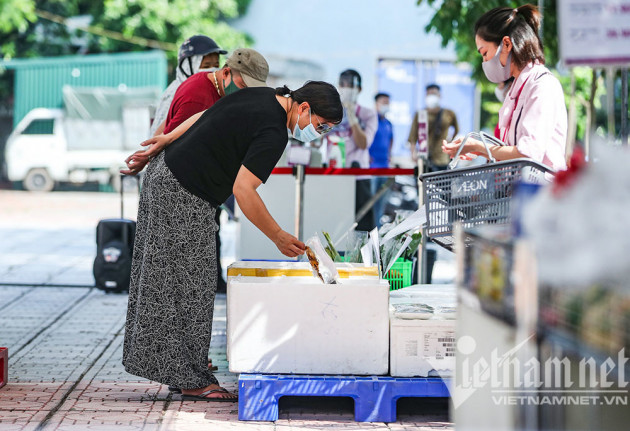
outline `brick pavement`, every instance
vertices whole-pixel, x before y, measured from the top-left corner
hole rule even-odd
[[[166,387],[125,373],[121,364],[126,295],[108,295],[90,288],[16,287],[0,287],[0,341],[10,349],[10,382],[0,393],[0,430],[165,430],[236,430],[346,429],[350,430],[377,429],[403,430],[410,429],[453,429],[448,422],[445,403],[427,400],[430,408],[418,409],[418,404],[401,412],[398,423],[391,424],[367,424],[353,422],[352,402],[304,401],[289,403],[282,408],[279,420],[274,423],[238,422],[237,404],[197,402],[182,402],[180,396],[169,393]],[[217,377],[230,390],[237,391],[237,376],[228,372],[225,354],[225,295],[217,295],[211,352],[215,364],[219,366]]]
[[[281,400],[280,419],[274,423],[258,422],[239,422],[236,403],[182,402],[180,396],[171,394],[166,386],[124,373],[121,362],[127,295],[108,295],[89,287],[52,287],[9,285],[13,283],[91,285],[90,271],[94,252],[94,227],[98,219],[113,216],[108,208],[117,202],[115,195],[91,194],[51,194],[43,196],[0,191],[0,284],[0,346],[9,347],[9,384],[0,390],[0,430],[203,430],[322,430],[335,429],[360,430],[429,430],[454,428],[448,421],[447,406],[443,400],[413,400],[400,410],[397,423],[357,423],[353,421],[352,401],[308,399]],[[225,295],[218,295],[213,326],[213,340],[210,352],[215,364],[219,366],[217,377],[230,390],[237,391],[237,376],[228,372],[225,354]],[[14,209],[5,212],[7,200]],[[42,202],[51,207],[48,211],[40,206]]]

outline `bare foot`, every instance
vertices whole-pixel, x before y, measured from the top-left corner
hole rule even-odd
[[[217,391],[207,394],[204,398],[210,399],[214,398],[235,399],[237,398],[237,395],[229,392],[224,388],[215,384],[213,384],[203,388],[187,389],[182,389],[182,395],[192,395],[197,396],[205,392],[210,391]]]

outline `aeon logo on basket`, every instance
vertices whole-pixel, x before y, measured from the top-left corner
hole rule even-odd
[[[476,180],[474,181],[464,181],[459,185],[458,192],[471,192],[481,190],[486,190],[488,187],[488,180]]]
[[[481,176],[477,175],[472,178],[465,177],[453,179],[451,185],[451,193],[453,198],[467,196],[488,190],[492,178],[486,175]]]
[[[626,379],[626,365],[628,361],[624,348],[619,351],[616,358],[585,358],[550,357],[541,362],[529,347],[532,343],[530,337],[501,355],[496,348],[490,352],[489,357],[473,355],[476,349],[476,342],[471,336],[461,336],[457,342],[458,360],[456,371],[456,383],[451,391],[451,397],[455,408],[459,407],[476,392],[483,388],[486,395],[497,405],[628,405],[629,383]]]

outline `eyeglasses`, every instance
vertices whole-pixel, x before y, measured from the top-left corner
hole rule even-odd
[[[332,128],[331,126],[325,123],[321,123],[318,117],[316,117],[317,123],[318,121],[318,126],[316,127],[316,131],[321,134],[325,134],[329,132]]]

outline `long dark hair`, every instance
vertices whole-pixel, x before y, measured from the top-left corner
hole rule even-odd
[[[343,117],[343,109],[339,94],[335,87],[327,82],[319,81],[308,81],[300,88],[293,91],[286,86],[276,88],[276,95],[284,96],[289,95],[292,99],[298,103],[308,102],[311,108],[313,113],[323,118],[328,122],[339,124]]]
[[[512,53],[513,62],[520,70],[530,62],[538,60],[541,64],[545,63],[543,45],[538,33],[541,22],[541,15],[536,6],[530,4],[526,4],[515,9],[503,7],[493,9],[481,16],[475,24],[475,35],[486,41],[500,45],[504,36],[508,36],[513,46]]]

